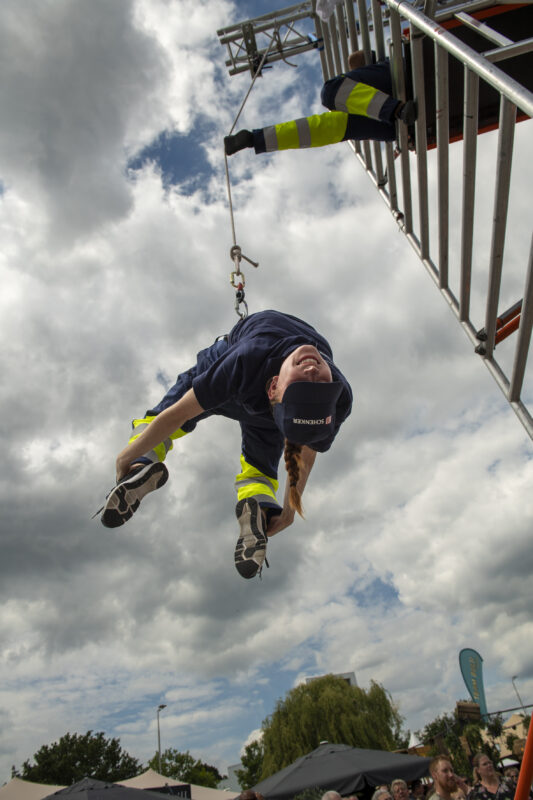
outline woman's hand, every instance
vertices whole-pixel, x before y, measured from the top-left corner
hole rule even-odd
[[[136,459],[148,452],[180,429],[185,422],[201,414],[204,410],[198,402],[192,387],[184,395],[181,399],[161,412],[142,432],[119,453],[116,462],[117,480],[121,479],[130,471],[131,465],[136,463]]]
[[[465,794],[465,798],[469,791],[469,788],[465,781],[465,779],[457,775],[454,775],[458,788]]]
[[[131,457],[128,456],[128,446],[119,454],[116,460],[116,477],[117,483],[124,477],[126,476],[131,469],[132,464]]]
[[[266,531],[268,538],[278,533],[291,525],[294,520],[295,512],[289,508],[288,510],[284,509],[280,515],[271,517]]]

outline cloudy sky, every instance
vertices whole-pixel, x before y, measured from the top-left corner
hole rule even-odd
[[[243,581],[234,570],[234,481],[240,449],[238,425],[227,420],[210,419],[177,446],[168,461],[172,480],[125,527],[110,532],[91,517],[113,484],[115,456],[128,438],[130,420],[158,401],[177,373],[191,365],[197,351],[237,323],[229,275],[231,235],[221,146],[249,84],[249,76],[228,77],[216,29],[266,11],[270,4],[253,0],[3,0],[0,39],[2,58],[0,153],[2,442],[5,462],[1,477],[0,782],[41,746],[67,733],[102,730],[144,762],[156,751],[156,705],[166,703],[161,719],[162,746],[185,750],[225,770],[284,693],[309,674],[354,671],[361,687],[376,679],[390,691],[412,731],[467,696],[458,667],[458,651],[468,645],[482,652],[489,710],[517,705],[510,677],[515,676],[525,704],[533,700],[532,587],[533,460],[531,442],[347,146],[259,157],[249,150],[230,159],[238,243],[261,267],[243,266],[250,312],[274,308],[306,318],[331,340],[338,365],[352,382],[357,403],[330,453],[319,457],[304,498],[307,517],[271,541],[263,580]],[[302,56],[296,69],[280,62],[257,83],[243,115],[242,126],[255,127],[319,111],[320,66],[316,52]],[[519,298],[529,228],[533,159],[526,157],[533,122],[519,125],[514,179],[522,183],[511,212],[515,223],[504,287],[510,304]],[[489,237],[482,225],[472,308],[480,310]],[[489,202],[494,139],[483,141],[480,203]],[[460,150],[452,153],[453,175],[460,171]]]

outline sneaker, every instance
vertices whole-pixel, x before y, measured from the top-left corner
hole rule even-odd
[[[254,141],[252,132],[245,130],[240,130],[237,134],[228,136],[224,138],[224,147],[226,155],[230,156],[243,149],[254,147]]]
[[[138,466],[122,478],[107,496],[102,510],[101,521],[105,527],[114,528],[123,525],[136,511],[145,495],[165,484],[168,479],[168,471],[165,465],[159,462]]]
[[[239,501],[236,506],[236,514],[240,527],[240,534],[236,545],[234,557],[236,568],[242,577],[248,579],[255,577],[262,569],[263,564],[266,560],[266,553],[267,537],[264,531],[264,521],[258,501],[251,497]]]

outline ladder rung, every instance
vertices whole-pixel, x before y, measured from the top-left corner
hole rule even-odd
[[[477,31],[482,36],[500,46],[505,46],[514,44],[514,41],[496,31],[485,23],[479,21],[465,12],[457,12],[454,16],[466,26]]]
[[[520,322],[520,314],[509,322],[498,330],[495,337],[495,345],[498,344],[505,339],[511,334],[518,329]]]
[[[526,53],[533,52],[533,37],[520,41],[508,46],[504,46],[489,50],[484,52],[483,55],[486,59],[494,63],[503,60],[513,58]]]

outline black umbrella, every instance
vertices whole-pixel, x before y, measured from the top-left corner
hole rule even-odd
[[[290,765],[254,786],[254,790],[264,795],[267,800],[283,800],[293,797],[306,789],[316,787],[326,790],[334,790],[343,795],[348,795],[366,788],[386,784],[397,778],[409,781],[426,776],[431,759],[382,751],[356,748],[341,744],[324,743],[310,753],[298,759]]]
[[[59,790],[43,799],[44,800],[60,800],[65,795],[72,795],[71,800],[161,800],[161,793],[119,785],[86,777],[74,784],[63,789]]]

